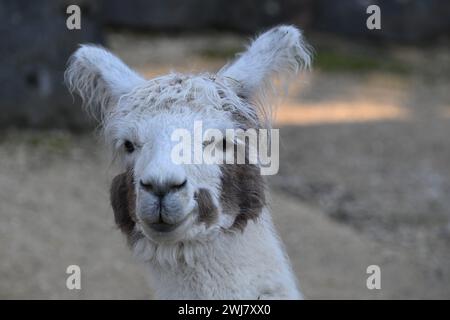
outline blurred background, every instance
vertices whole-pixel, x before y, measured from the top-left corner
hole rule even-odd
[[[195,0],[25,1],[0,0],[0,7],[0,251],[0,299],[36,299],[151,298],[142,267],[131,256],[119,231],[115,228],[108,198],[109,184],[116,171],[94,132],[95,126],[81,111],[79,98],[70,96],[63,84],[63,73],[68,58],[81,42],[104,45],[148,78],[173,70],[187,72],[217,70],[239,52],[253,35],[281,23],[295,24],[304,30],[305,37],[315,50],[313,70],[302,75],[292,83],[289,95],[282,102],[276,114],[275,128],[280,128],[280,172],[269,179],[272,191],[274,218],[307,298],[356,299],[450,299],[450,2],[443,0],[351,0],[343,1],[321,0]],[[82,273],[82,290],[66,289],[66,267],[72,264],[80,265]],[[381,290],[368,290],[366,268],[373,263],[381,267]],[[75,3],[81,8],[81,30],[68,30],[66,8]],[[366,8],[373,3],[381,8],[381,30],[368,30]]]

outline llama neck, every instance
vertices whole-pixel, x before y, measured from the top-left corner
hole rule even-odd
[[[143,254],[142,245],[147,252],[147,265],[149,269],[150,282],[156,298],[169,299],[245,299],[274,298],[295,299],[300,297],[289,263],[277,237],[267,210],[264,210],[258,220],[249,222],[244,230],[233,233],[222,233],[209,241],[192,243],[185,243],[179,246],[172,246],[153,245],[146,239],[139,240],[146,242],[137,244],[138,251]]]

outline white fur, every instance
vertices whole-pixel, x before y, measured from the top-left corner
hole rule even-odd
[[[69,66],[65,73],[65,81],[72,92],[75,91],[80,95],[88,109],[87,111],[96,119],[100,119],[111,103],[116,103],[121,96],[129,92],[138,85],[144,82],[144,79],[128,67],[119,59],[112,54],[98,46],[88,45],[82,45],[74,54],[69,61]]]
[[[296,28],[292,26],[279,26],[264,33],[254,40],[244,53],[240,54],[237,60],[225,66],[219,71],[219,75],[227,79],[232,79],[231,83],[239,94],[252,100],[257,110],[262,116],[271,120],[272,108],[273,108],[271,98],[277,94],[274,83],[277,79],[281,82],[281,86],[287,89],[289,83],[298,72],[310,67],[311,61],[311,48],[303,39],[301,32]]]
[[[106,142],[123,165],[123,170],[132,169],[135,183],[137,221],[134,232],[146,235],[136,242],[133,249],[136,255],[147,264],[156,298],[197,299],[301,299],[291,267],[276,233],[267,206],[255,222],[250,219],[243,231],[229,229],[234,222],[235,212],[227,212],[221,206],[221,171],[219,165],[193,164],[175,164],[169,157],[174,142],[169,138],[174,129],[192,130],[194,122],[202,119],[204,129],[212,128],[222,130],[242,126],[233,117],[237,114],[245,118],[247,122],[256,128],[267,125],[265,114],[270,113],[271,107],[266,98],[272,87],[273,78],[277,77],[283,81],[290,81],[297,72],[310,64],[309,50],[297,28],[289,26],[280,26],[260,35],[236,61],[226,66],[217,74],[184,75],[173,73],[147,81],[106,50],[93,46],[82,46],[72,57],[65,75],[66,81],[71,91],[76,91],[82,98],[90,113],[101,121]],[[178,183],[187,178],[187,183],[183,189],[167,196],[165,202],[171,208],[166,217],[170,223],[179,223],[179,227],[173,231],[163,234],[152,231],[142,219],[144,213],[152,210],[155,200],[153,195],[139,185],[138,181],[150,180],[162,183],[169,181]],[[218,210],[218,219],[211,224],[199,223],[199,211],[193,195],[201,188],[207,189]],[[131,153],[125,153],[124,141],[131,141],[136,149]]]
[[[134,252],[136,256],[146,262],[150,271],[150,282],[155,292],[155,298],[160,299],[298,299],[302,298],[288,260],[281,243],[273,227],[269,212],[266,208],[257,222],[250,222],[243,233],[238,232],[230,233],[218,232],[215,236],[199,241],[177,245],[156,245],[147,239],[142,239],[136,244]]]

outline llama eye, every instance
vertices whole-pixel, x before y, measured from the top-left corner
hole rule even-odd
[[[204,141],[202,145],[204,146],[202,147],[205,147],[211,144],[215,141],[214,138],[212,138],[209,140]]]
[[[135,148],[132,142],[131,142],[127,140],[124,143],[124,147],[127,153],[132,153],[135,149]]]
[[[219,146],[218,140],[217,143],[215,142],[217,141],[213,138],[210,138],[212,139],[203,142],[203,147],[205,147],[214,143],[218,146]],[[226,147],[226,142],[227,144],[225,137],[222,141],[222,145],[225,150]]]

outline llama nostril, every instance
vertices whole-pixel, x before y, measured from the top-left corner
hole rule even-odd
[[[170,188],[173,190],[178,190],[186,186],[187,182],[186,178],[182,183],[173,185]]]
[[[173,183],[175,182],[170,183],[166,182],[161,184],[155,184],[147,181],[141,180],[140,181],[140,185],[142,189],[148,192],[150,192],[156,196],[160,198],[163,198],[167,193],[171,192],[175,192],[185,187],[187,183],[187,182],[186,178],[182,183]]]

